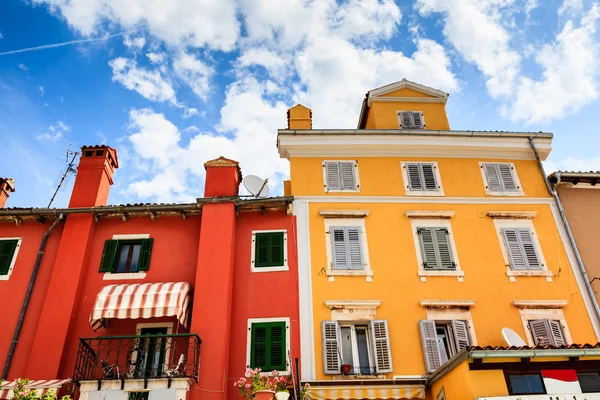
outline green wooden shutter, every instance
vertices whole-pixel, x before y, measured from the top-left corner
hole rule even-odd
[[[268,354],[267,356],[268,342],[268,335],[269,331],[268,327],[269,323],[253,323],[251,329],[251,351],[250,368],[260,368],[263,370],[268,371],[267,364]]]
[[[267,232],[263,233],[255,233],[255,242],[254,267],[260,268],[261,267],[279,267],[285,265],[284,248],[285,245],[284,240],[284,232]]]
[[[251,327],[251,347],[250,368],[260,368],[264,371],[273,371],[271,370],[285,371],[287,366],[286,362],[287,346],[286,342],[287,334],[286,322],[273,322],[269,323],[253,323]]]
[[[286,365],[286,356],[287,352],[286,345],[286,326],[285,322],[276,322],[270,323],[269,332],[269,371],[274,370],[283,371],[287,370]]]
[[[138,267],[138,271],[147,271],[149,268],[153,244],[153,240],[154,239],[151,238],[142,240],[139,258]]]
[[[107,240],[105,242],[100,268],[100,272],[111,272],[115,264],[117,255],[118,244],[118,240]]]
[[[0,275],[7,275],[9,271],[14,255],[16,249],[19,242],[17,238],[16,240],[0,240]]]
[[[284,259],[284,232],[275,232],[270,237],[270,252],[269,250],[271,266],[285,266]]]

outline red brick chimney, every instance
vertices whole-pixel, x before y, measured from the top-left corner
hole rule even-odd
[[[213,197],[234,196],[238,195],[240,182],[241,182],[241,170],[237,161],[228,159],[221,156],[217,159],[208,161],[204,164],[206,171],[205,187],[204,192],[204,197]]]
[[[70,200],[69,207],[82,207],[103,206],[107,204],[110,187],[113,183],[113,179],[114,172],[118,167],[117,151],[111,147],[102,145],[103,146],[82,146],[79,164],[77,168],[77,174]]]
[[[1,178],[0,176],[0,208],[4,208],[11,193],[15,191],[14,184],[14,180],[10,178]]]

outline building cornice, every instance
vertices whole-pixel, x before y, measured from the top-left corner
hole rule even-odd
[[[379,97],[375,98],[369,98],[367,103],[370,107],[373,102],[382,102],[403,103],[431,103],[446,104],[448,98],[441,98],[419,97]]]
[[[409,218],[413,218],[420,219],[424,218],[431,219],[429,218],[440,219],[449,219],[453,217],[455,213],[454,211],[430,210],[405,210],[405,216]]]
[[[537,212],[533,211],[529,212],[525,211],[522,212],[518,211],[490,211],[486,214],[490,217],[494,219],[532,219],[537,216]]]
[[[326,218],[366,218],[369,214],[369,210],[319,210],[319,215],[320,215]]]
[[[567,300],[515,300],[512,303],[516,308],[521,309],[561,309],[567,306],[568,302]]]

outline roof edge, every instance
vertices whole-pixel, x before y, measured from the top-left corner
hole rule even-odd
[[[278,135],[298,135],[315,136],[338,135],[352,135],[357,136],[361,135],[408,136],[438,136],[471,137],[502,137],[545,138],[552,139],[554,135],[549,132],[519,132],[497,131],[451,130],[426,130],[404,129],[318,129],[304,130],[278,129]]]

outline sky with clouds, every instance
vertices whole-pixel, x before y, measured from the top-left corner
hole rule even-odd
[[[67,152],[83,145],[106,144],[117,148],[120,162],[109,203],[160,202],[187,202],[203,195],[204,161],[223,155],[240,161],[243,173],[268,177],[272,192],[280,195],[283,180],[288,177],[288,161],[279,159],[276,147],[276,129],[286,127],[286,109],[299,102],[313,109],[314,128],[355,128],[364,94],[373,88],[405,78],[451,93],[447,106],[451,129],[530,131],[547,131],[555,133],[554,150],[545,165],[547,169],[600,170],[600,136],[597,131],[600,49],[600,3],[583,0],[311,0],[4,0],[0,2],[0,137],[3,153],[0,176],[15,178],[17,191],[10,197],[9,206],[46,206],[66,166]],[[66,206],[73,180],[71,175],[53,206]]]

